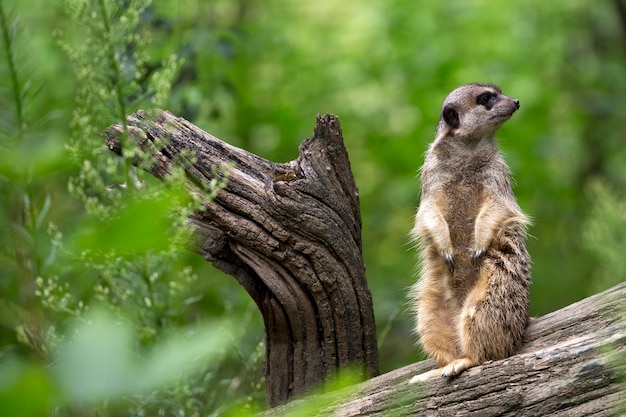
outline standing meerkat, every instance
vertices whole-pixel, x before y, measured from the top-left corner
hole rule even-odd
[[[412,287],[410,297],[417,318],[416,329],[422,346],[441,368],[412,377],[411,382],[425,381],[433,376],[452,377],[469,368],[490,360],[502,359],[511,355],[520,347],[529,318],[529,295],[531,261],[525,246],[526,228],[530,222],[518,205],[512,190],[509,170],[498,149],[494,136],[499,127],[519,108],[519,101],[503,94],[498,86],[474,83],[459,87],[448,95],[444,101],[435,139],[427,151],[421,173],[421,196],[411,236],[418,244],[421,264],[420,280]]]

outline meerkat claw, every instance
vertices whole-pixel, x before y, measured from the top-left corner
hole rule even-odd
[[[446,379],[450,377],[454,377],[458,375],[457,371],[455,370],[454,365],[449,365],[445,367],[444,367],[441,373],[441,377],[442,379]]]
[[[442,258],[443,258],[445,263],[447,264],[450,271],[451,272],[453,272],[455,268],[455,259],[453,254],[452,253],[444,252],[442,250],[441,254]]]
[[[480,248],[482,249],[475,249],[472,254],[472,261],[473,263],[477,263],[482,257],[485,254],[486,250],[485,248]]]

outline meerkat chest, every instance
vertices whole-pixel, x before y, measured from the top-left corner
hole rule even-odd
[[[445,178],[440,185],[438,196],[439,198],[438,205],[442,210],[450,231],[450,236],[453,244],[467,246],[471,244],[473,240],[475,221],[486,200],[488,192],[481,169],[470,165],[453,167],[441,178]]]
[[[471,247],[473,246],[476,220],[485,202],[488,193],[485,186],[480,182],[476,176],[470,177],[459,172],[444,183],[441,192],[443,203],[443,213],[448,226],[456,260],[454,271],[447,277],[448,287],[453,295],[453,299],[458,300],[461,304],[478,278],[478,271],[477,266],[472,260],[472,254]]]
[[[440,207],[443,209],[444,217],[448,224],[452,241],[459,244],[468,245],[472,242],[475,221],[480,210],[484,199],[484,188],[481,184],[463,179],[457,179],[443,184],[440,195],[442,200]]]

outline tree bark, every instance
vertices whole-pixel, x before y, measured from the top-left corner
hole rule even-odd
[[[409,384],[411,377],[435,367],[434,361],[429,360],[405,367],[377,377],[335,395],[334,404],[311,410],[306,406],[316,402],[311,399],[299,400],[266,413],[267,416],[289,416],[299,409],[304,409],[312,415],[323,416],[482,416],[601,416],[624,415],[626,356],[626,330],[624,320],[626,309],[626,282],[606,291],[532,321],[526,331],[524,346],[518,354],[503,360],[491,362],[468,370],[452,380],[435,378],[425,383]]]
[[[231,164],[226,188],[218,192],[214,200],[205,202],[203,211],[194,214],[190,220],[196,231],[197,251],[219,269],[234,276],[255,301],[263,316],[266,333],[266,364],[267,404],[274,406],[305,392],[347,365],[356,366],[366,377],[378,374],[378,357],[372,299],[366,279],[361,247],[361,223],[358,192],[351,170],[338,119],[332,115],[318,116],[313,137],[302,142],[298,159],[287,163],[274,163],[232,146],[210,135],[183,119],[164,111],[149,112],[140,111],[127,118],[128,138],[152,156],[151,173],[159,178],[166,177],[175,161],[181,161],[191,184],[198,192],[223,170],[224,163]],[[106,129],[105,138],[110,149],[119,154],[123,153],[124,129],[118,125]],[[189,150],[196,158],[189,158]]]

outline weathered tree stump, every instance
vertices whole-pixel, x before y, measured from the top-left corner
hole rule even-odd
[[[626,282],[615,287],[532,321],[526,332],[524,345],[520,353],[506,359],[487,363],[464,372],[459,377],[449,380],[436,378],[425,383],[409,384],[410,377],[435,367],[434,361],[428,360],[393,371],[334,395],[332,402],[312,399],[300,400],[267,412],[266,416],[288,416],[307,403],[327,403],[322,409],[312,411],[315,416],[478,416],[482,417],[503,416],[566,416],[571,417],[624,415],[626,403],[624,379],[626,375],[626,328],[624,323],[626,310]]]
[[[151,154],[154,162],[149,171],[158,178],[163,178],[177,159],[189,157],[182,151],[191,152],[196,159],[182,164],[192,184],[209,184],[217,169],[225,163],[231,163],[227,186],[190,219],[196,230],[197,250],[218,269],[234,276],[255,301],[263,316],[266,333],[266,363],[267,405],[275,406],[316,386],[345,366],[354,366],[368,376],[378,374],[378,357],[372,299],[365,275],[361,244],[361,222],[358,191],[351,170],[338,118],[328,115],[318,117],[313,137],[301,143],[299,158],[288,163],[274,163],[232,146],[212,136],[183,119],[164,111],[150,112],[140,111],[127,118],[129,138]],[[123,127],[116,125],[107,129],[105,136],[110,150],[122,154]]]

